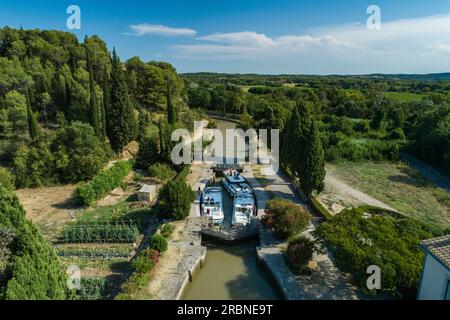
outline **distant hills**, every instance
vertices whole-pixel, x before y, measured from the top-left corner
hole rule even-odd
[[[394,79],[410,80],[421,81],[437,81],[450,80],[450,72],[446,72],[448,73],[441,73],[419,74],[377,74],[363,75],[360,77],[371,78]]]
[[[262,78],[266,77],[275,78],[282,78],[305,77],[307,78],[312,77],[320,77],[343,78],[362,78],[371,79],[402,80],[425,81],[450,81],[450,72],[442,73],[418,74],[384,74],[380,73],[356,75],[339,75],[335,74],[325,75],[299,74],[279,74],[275,75],[265,74],[249,74],[227,73],[201,72],[196,73],[187,73],[181,74],[185,76],[193,78],[198,77],[206,77],[215,78],[219,77],[223,78],[244,77]]]

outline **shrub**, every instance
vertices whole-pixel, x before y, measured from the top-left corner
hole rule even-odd
[[[150,244],[150,248],[158,251],[161,253],[165,252],[167,249],[168,245],[167,241],[163,236],[158,234],[154,234],[151,239]]]
[[[135,292],[147,284],[148,277],[146,273],[140,273],[134,272],[123,285],[122,287],[123,291],[124,294],[128,294],[129,295]]]
[[[152,132],[152,134],[147,135],[144,137],[142,137],[139,143],[139,150],[136,159],[136,168],[147,169],[151,164],[160,160],[159,153],[158,145],[159,141],[157,131],[156,133]]]
[[[155,262],[156,264],[159,261],[160,253],[159,251],[151,248],[147,248],[142,251],[143,252],[142,254],[149,258],[151,260]]]
[[[107,193],[121,185],[124,178],[127,176],[131,169],[131,163],[127,161],[118,161],[110,168],[97,174],[91,181],[87,182],[81,183],[76,192],[79,199],[85,204],[90,206],[97,200],[105,196]]]
[[[385,140],[396,140],[405,141],[406,139],[406,137],[402,128],[396,128],[391,131],[385,136]]]
[[[303,274],[308,270],[307,265],[311,259],[315,250],[315,243],[311,240],[305,237],[299,237],[289,241],[286,253],[286,257],[287,263],[291,271],[295,274]]]
[[[420,240],[431,238],[435,235],[424,225],[409,218],[387,214],[379,214],[371,213],[370,218],[366,214],[367,210],[363,208],[356,209],[346,209],[332,219],[322,223],[317,230],[318,236],[322,238],[335,257],[337,266],[341,271],[352,274],[356,282],[360,288],[365,288],[367,278],[366,271],[368,265],[378,265],[383,271],[382,289],[394,293],[398,291],[414,296],[419,282],[423,259],[423,254],[419,247]],[[383,209],[377,209],[380,213]]]
[[[9,191],[11,191],[14,189],[15,185],[15,179],[11,172],[7,169],[2,167],[0,167],[0,185],[1,185],[6,189]]]
[[[151,165],[148,170],[150,175],[159,179],[163,181],[166,181],[174,177],[176,173],[170,166],[164,163],[156,163],[152,165]]]
[[[142,178],[143,180],[142,174],[138,173],[134,173],[133,176],[133,182],[138,183],[142,181]]]
[[[311,196],[310,199],[312,205],[314,209],[318,212],[326,219],[331,219],[333,216],[333,214],[327,209],[313,196]]]
[[[272,199],[266,203],[265,215],[263,218],[263,223],[269,228],[274,228],[277,233],[283,238],[287,238],[302,230],[309,224],[311,217],[310,213],[298,205],[290,201],[283,199]]]
[[[169,224],[163,224],[160,229],[160,234],[166,238],[170,236],[173,232],[175,228],[173,225]]]
[[[338,145],[330,146],[325,152],[325,157],[327,161],[347,160],[351,161],[374,160],[372,161],[393,160],[397,160],[401,145],[398,141],[368,140],[347,139],[338,143]]]
[[[105,292],[106,286],[106,280],[102,278],[81,278],[80,289],[76,296],[80,300],[98,300],[103,298]]]
[[[140,254],[136,259],[134,262],[134,267],[136,272],[141,273],[146,273],[152,270],[155,264],[155,262],[149,258],[146,254]]]

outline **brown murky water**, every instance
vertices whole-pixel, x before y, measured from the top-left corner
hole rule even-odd
[[[189,286],[184,296],[184,300],[207,300],[250,299],[260,300],[281,299],[280,295],[267,276],[256,263],[256,242],[250,242],[231,246],[214,244],[208,245],[206,259],[206,263]]]

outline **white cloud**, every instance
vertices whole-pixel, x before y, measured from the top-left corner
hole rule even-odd
[[[247,47],[249,46],[262,47],[266,47],[274,44],[273,39],[269,38],[264,34],[259,34],[254,32],[248,31],[242,31],[244,32],[228,33],[221,33],[200,37],[197,39],[202,40],[214,42],[225,43],[233,45],[243,45]]]
[[[191,37],[196,35],[197,32],[195,30],[186,28],[175,28],[162,25],[155,25],[143,23],[144,24],[130,25],[130,29],[134,32],[129,35],[144,36],[142,35],[153,34],[164,36],[187,36]]]
[[[368,30],[364,24],[355,24],[312,29],[300,34],[291,34],[274,37],[261,33],[249,31],[213,34],[197,38],[198,42],[193,44],[175,46],[176,53],[179,57],[187,59],[201,59],[223,61],[228,60],[232,61],[242,60],[244,66],[246,61],[254,67],[256,61],[264,61],[260,69],[254,72],[289,73],[359,73],[388,72],[392,73],[403,72],[438,72],[450,70],[450,15],[442,15],[419,18],[382,22],[380,30]]]

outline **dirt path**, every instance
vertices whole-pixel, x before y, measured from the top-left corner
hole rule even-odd
[[[196,249],[192,245],[192,235],[188,228],[189,220],[175,221],[170,223],[176,227],[174,231],[170,237],[168,243],[168,249],[160,259],[160,260],[151,273],[151,278],[146,295],[142,298],[162,299],[173,298],[174,294],[179,283],[176,279],[184,277],[186,272],[183,267],[189,261],[183,261],[187,256],[191,256],[190,252]],[[203,188],[207,182],[209,173],[206,170],[206,166],[202,164],[192,164],[190,170],[190,172],[186,178],[186,182],[196,191],[198,187]],[[198,193],[193,206],[191,206],[190,219],[194,219],[200,215],[199,206],[199,196]]]
[[[186,221],[178,221],[170,223],[176,228],[170,237],[168,244],[168,249],[160,259],[158,263],[151,273],[151,280],[148,286],[148,294],[152,297],[158,297],[162,289],[166,282],[168,276],[172,273],[176,272],[177,261],[180,254],[180,248],[177,244],[182,240],[183,235],[183,231],[186,226]]]
[[[281,241],[274,234],[273,230],[268,230],[264,228],[260,228],[260,246],[256,252],[265,263],[289,300],[315,300],[319,299],[328,300],[351,300],[360,298],[355,287],[350,283],[349,278],[344,276],[336,267],[329,252],[325,247],[323,252],[319,254],[314,254],[313,258],[309,265],[312,266],[312,274],[310,278],[301,279],[292,274],[285,262],[284,255],[282,251],[286,244]],[[275,197],[287,199],[299,204],[304,204],[294,191],[289,178],[280,171],[276,174],[274,174],[265,178],[266,185],[263,189],[257,178],[254,178],[253,171],[250,166],[246,166],[245,171],[245,176],[255,190],[263,190],[259,197],[257,192],[259,210],[264,210],[266,204],[268,191],[273,193]],[[313,234],[317,226],[317,220],[313,220],[308,227],[302,234],[311,238],[314,238]]]
[[[26,212],[26,217],[34,222],[49,239],[56,234],[66,223],[75,219],[78,214],[82,212],[83,209],[78,206],[73,196],[77,185],[62,185],[64,186],[47,187],[31,189],[20,189],[16,191],[18,197]]]
[[[333,171],[327,169],[327,173],[325,179],[325,191],[318,198],[322,204],[335,214],[340,212],[343,209],[349,206],[359,206],[365,204],[382,208],[394,211],[397,211],[383,202],[376,199],[364,193],[341,181],[334,175]]]

